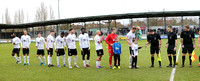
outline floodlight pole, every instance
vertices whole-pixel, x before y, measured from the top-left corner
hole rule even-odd
[[[61,0],[58,0],[58,19],[60,19],[60,14],[59,1]],[[57,32],[59,35],[60,31],[60,25],[58,23],[57,28]]]

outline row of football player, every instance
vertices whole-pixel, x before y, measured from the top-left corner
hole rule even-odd
[[[66,45],[68,48],[68,60],[69,68],[73,68],[71,66],[71,59],[73,54],[74,56],[74,67],[79,67],[77,64],[77,52],[75,42],[76,37],[74,33],[74,29],[70,29],[70,34],[66,37],[64,37],[64,33],[63,32],[58,36],[54,40],[54,31],[52,30],[51,29],[50,33],[47,38],[47,42],[41,35],[41,33],[38,33],[38,37],[36,39],[37,55],[36,55],[39,61],[40,61],[40,65],[46,65],[46,60],[44,54],[44,44],[46,48],[48,53],[48,66],[55,66],[52,64],[53,46],[55,47],[55,51],[57,54],[57,66],[60,67],[61,67],[59,63],[59,57],[62,56],[63,58],[63,66],[67,66],[65,62],[65,55]],[[29,46],[31,42],[30,36],[27,35],[27,31],[24,31],[24,35],[21,36],[21,41],[18,37],[17,38],[15,32],[13,35],[14,39],[13,37],[12,43],[14,46],[14,48],[12,52],[12,56],[16,59],[16,63],[21,63],[21,59],[19,55],[20,51],[20,45],[18,44],[21,44],[21,49],[23,50],[23,54],[24,64],[22,65],[30,65],[29,60]],[[81,50],[82,58],[84,66],[85,67],[89,67],[92,65],[89,65],[90,53],[90,46],[89,37],[87,33],[85,32],[85,28],[83,28],[81,29],[82,33],[79,36],[79,43]],[[97,68],[101,68],[100,64],[101,58],[103,54],[102,40],[104,36],[101,36],[100,38],[101,33],[99,30],[96,32],[95,41],[95,46],[97,54],[96,66]],[[85,57],[87,55],[87,61],[85,64]],[[43,61],[42,60],[40,57],[40,55],[42,55]],[[17,54],[18,58],[14,55]],[[26,60],[26,54],[27,56],[27,63]],[[55,40],[55,44],[54,42]]]
[[[77,53],[75,43],[75,39],[74,30],[72,29],[70,29],[70,34],[66,37],[66,41],[65,42],[64,34],[65,33],[63,33],[56,38],[55,45],[56,50],[55,50],[57,53],[57,62],[59,67],[60,67],[59,62],[59,56],[62,55],[64,60],[64,49],[63,44],[65,47],[65,51],[66,49],[66,47],[64,43],[67,42],[69,52],[68,50],[69,59],[68,57],[69,67],[71,67],[70,63],[71,59],[71,56],[74,55],[75,57],[75,67],[78,65],[76,64],[77,58]],[[185,26],[185,32],[184,30],[181,34],[181,44],[183,49],[182,54],[183,52],[183,62],[182,67],[184,67],[184,63],[185,59],[184,58],[186,53],[189,53],[190,59],[191,57],[191,53],[195,47],[195,46],[192,41],[193,41],[193,39],[195,44],[194,34],[193,32],[189,30],[189,25]],[[136,32],[140,31],[134,27],[133,27],[129,33],[127,35],[127,43],[129,44],[130,52],[129,64],[129,68],[138,68],[135,63],[131,63],[134,62],[135,60],[137,64],[137,57],[134,61],[135,56],[137,56],[137,51],[134,51],[134,49],[134,40],[137,47],[137,39],[140,37],[137,37],[141,35]],[[175,67],[176,54],[177,38],[177,34],[172,31],[172,27],[170,25],[168,28],[168,39],[166,44],[168,56],[170,64],[166,67],[172,67],[172,61],[171,54],[173,54],[174,66]],[[150,67],[154,67],[154,56],[155,52],[158,56],[161,45],[161,39],[159,34],[154,33],[154,31],[153,30],[149,30],[149,34],[147,36],[147,42],[145,46],[146,46],[150,43],[151,43],[150,52],[151,56],[151,60],[152,64]],[[80,34],[79,39],[80,42],[79,43],[80,45],[83,58],[82,57],[84,64],[85,67],[89,67],[90,66],[89,64],[90,48],[88,35],[85,33],[85,29],[83,27],[82,30],[82,34]],[[117,53],[113,53],[113,49],[114,51],[115,49],[112,44],[116,42],[115,38],[119,36],[116,35],[116,31],[115,27],[112,31],[112,33],[108,35],[106,39],[106,43],[108,44],[109,56],[110,56],[109,59],[110,68],[112,68],[112,57]],[[95,44],[97,52],[97,62],[96,60],[97,68],[103,67],[100,65],[101,58],[103,54],[102,41],[103,36],[100,37],[100,31],[96,31],[97,35],[95,37]],[[52,30],[50,34],[47,38],[47,48],[49,56],[48,57],[48,62],[49,66],[52,66],[51,61],[51,57],[53,53],[53,41],[54,43],[53,36],[54,32]],[[24,55],[25,54],[29,54],[29,52],[25,50],[28,49],[28,46],[26,46],[24,47],[23,44],[21,44],[23,48],[25,48],[27,48],[23,50]],[[87,62],[85,65],[85,56],[87,53]],[[159,61],[159,64],[161,68],[161,61]],[[25,36],[27,32],[25,30],[24,32]],[[40,55],[38,53],[41,53],[41,51],[37,51],[39,52],[36,54]],[[42,48],[43,47],[45,46],[41,44]],[[39,34],[39,38],[41,35],[42,34]],[[64,66],[66,66],[65,63],[64,61]],[[31,44],[29,43],[25,45],[27,45]],[[191,60],[190,62],[190,67],[191,65]],[[43,41],[44,43],[45,45],[45,41]],[[167,46],[167,43],[168,44],[170,45]],[[117,49],[119,48],[117,47],[115,48]],[[41,60],[41,64],[42,66],[42,62]],[[22,35],[21,40],[23,37]],[[29,39],[31,38],[29,37],[28,37]],[[135,50],[139,50],[137,49],[135,49]],[[38,59],[40,59],[39,56]],[[28,63],[27,63],[28,65],[30,64]],[[136,42],[135,40],[136,37]]]

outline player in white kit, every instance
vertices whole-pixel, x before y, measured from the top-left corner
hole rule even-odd
[[[24,58],[24,64],[22,65],[29,65],[30,67],[29,60],[29,46],[31,42],[31,39],[29,35],[28,36],[26,29],[24,32],[24,35],[21,36],[21,48],[23,51],[23,56],[24,54],[23,60]],[[27,64],[26,61],[26,54],[27,56]]]
[[[13,34],[12,37],[13,35],[12,43],[14,46],[13,50],[12,51],[12,55],[16,60],[16,64],[19,63],[21,63],[21,58],[19,54],[20,54],[20,48],[19,44],[21,43],[20,39],[18,37],[17,38],[15,33],[14,32]],[[17,54],[18,58],[15,56],[15,52]]]
[[[73,54],[74,56],[74,67],[78,68],[79,66],[77,64],[77,57],[78,59],[77,51],[76,47],[75,42],[76,37],[74,33],[74,29],[72,28],[70,29],[69,30],[70,34],[66,37],[66,39],[68,50],[68,60],[69,68],[73,68],[71,66],[71,60]]]
[[[132,27],[131,31],[127,34],[127,39],[126,39],[128,44],[129,44],[130,55],[129,60],[129,68],[132,68],[132,59],[133,61],[132,54],[132,49],[131,49],[133,45],[132,39],[136,38],[135,34],[136,30],[136,27]]]
[[[49,35],[47,37],[47,41],[46,42],[47,46],[48,58],[48,65],[49,67],[54,66],[52,63],[52,62],[53,48],[54,42],[55,41],[53,36],[54,36],[55,33],[54,30],[51,30]]]
[[[61,67],[59,64],[59,57],[62,56],[63,58],[63,66],[66,67],[67,65],[65,63],[65,56],[66,44],[64,34],[64,32],[62,32],[61,35],[57,36],[54,44],[56,45],[54,45],[55,47],[55,52],[57,52],[57,66],[60,67]],[[65,46],[65,50],[64,48]],[[63,47],[63,45],[64,45],[64,46]]]
[[[95,46],[97,55],[96,64],[96,68],[102,68],[102,66],[100,65],[101,59],[103,54],[104,55],[102,44],[102,40],[104,36],[103,34],[100,38],[101,33],[100,30],[97,30],[96,32],[96,36],[94,38],[95,42]]]
[[[89,37],[87,33],[85,32],[85,28],[81,28],[81,34],[79,36],[79,43],[81,50],[82,58],[85,69],[86,67],[90,67],[92,65],[89,65],[90,53],[90,46]],[[87,63],[85,63],[85,55],[87,55]]]
[[[44,50],[44,44],[46,48],[47,48],[45,40],[41,35],[41,33],[38,33],[38,37],[36,39],[36,48],[38,48],[37,51],[37,55],[36,56],[40,62],[40,65],[46,65],[46,62]],[[43,61],[41,60],[40,55],[42,55]]]

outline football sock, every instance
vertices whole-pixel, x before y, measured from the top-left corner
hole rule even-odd
[[[185,56],[182,56],[182,65],[184,65],[185,60]]]
[[[86,65],[85,62],[85,60],[83,60],[84,67]]]
[[[74,58],[74,64],[77,64],[77,60],[78,56],[76,55]]]
[[[40,62],[42,63],[42,61],[39,55],[38,57],[37,57]]]
[[[133,65],[132,64],[132,61],[133,59],[131,55],[129,58],[129,66]]]
[[[189,55],[189,60],[191,66],[192,64],[191,55],[190,57]]]
[[[61,56],[63,57],[63,64],[67,64],[65,62],[65,55]]]
[[[111,67],[112,64],[112,56],[109,57],[109,63]]]
[[[176,56],[173,56],[173,59],[175,65],[176,63]]]
[[[151,57],[152,66],[154,66],[154,57]]]
[[[42,57],[44,62],[45,64],[46,62],[46,61],[45,57],[46,56]]]
[[[50,64],[52,64],[52,57],[50,57]]]
[[[71,60],[72,56],[68,56],[68,63],[69,67],[71,64]]]
[[[89,65],[89,61],[88,59],[86,64]]]
[[[100,66],[100,62],[102,61],[98,61],[98,66]]]
[[[96,66],[98,66],[98,61],[96,61]]]
[[[27,56],[27,63],[29,63],[29,56]]]
[[[59,65],[59,56],[57,56],[57,65]]]
[[[168,57],[170,64],[171,66],[172,64],[172,58],[173,57],[169,56]]]
[[[21,57],[18,57],[18,58],[21,63]]]
[[[24,62],[25,64],[26,62],[26,56],[23,56]]]
[[[19,61],[15,55],[13,57],[17,60],[15,61]]]

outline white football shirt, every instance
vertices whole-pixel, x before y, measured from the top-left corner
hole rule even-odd
[[[37,45],[39,50],[44,50],[44,44],[47,48],[45,40],[43,37],[37,37],[36,40],[36,47]]]
[[[49,48],[53,48],[54,42],[55,41],[53,36],[52,35],[48,35],[47,38],[48,42],[48,46]]]
[[[21,38],[21,47],[25,48],[28,47],[28,49],[31,42],[31,39],[29,35],[22,35]]]
[[[138,56],[138,45],[137,44],[133,44],[132,50],[135,56]],[[133,54],[132,53],[132,55],[133,55]]]
[[[76,49],[75,41],[76,37],[75,34],[69,34],[66,38],[67,45],[69,49]]]
[[[57,49],[64,49],[63,44],[66,48],[65,37],[61,37],[60,34],[58,37],[57,35],[54,45],[56,50]]]
[[[134,37],[135,39],[135,33],[133,33],[130,31],[127,35],[127,39],[129,39],[130,43],[133,44],[132,40],[133,40]],[[131,46],[130,44],[129,47]]]
[[[19,44],[21,43],[20,39],[17,37],[16,37],[12,39],[12,43],[14,46],[14,48],[20,48]],[[14,43],[15,43],[15,44],[14,45]]]
[[[79,37],[79,44],[82,51],[82,48],[89,48],[90,50],[90,46],[89,37],[87,33],[83,33],[85,34],[80,34]]]
[[[94,38],[95,42],[95,46],[96,50],[98,50],[103,49],[102,44],[103,43],[99,43],[101,44],[97,43],[101,40],[100,36],[96,35]]]

